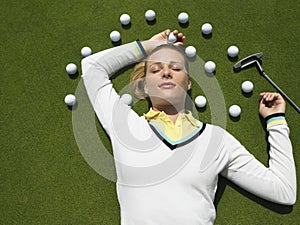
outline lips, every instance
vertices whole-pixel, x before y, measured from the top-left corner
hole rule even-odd
[[[168,89],[170,89],[176,86],[174,83],[170,82],[163,82],[165,83],[161,83],[159,86],[159,88]]]

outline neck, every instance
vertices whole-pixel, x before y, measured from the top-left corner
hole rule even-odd
[[[186,111],[184,107],[175,107],[171,105],[166,106],[166,105],[163,106],[153,106],[153,110],[156,111],[161,111],[165,112],[165,113],[170,119],[173,123],[175,123],[178,117],[179,113]]]

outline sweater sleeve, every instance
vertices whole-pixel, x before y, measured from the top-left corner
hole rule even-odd
[[[118,108],[118,112],[122,112],[122,108],[127,110],[128,106],[126,104],[122,104],[120,100],[120,96],[116,92],[114,88],[110,79],[112,75],[113,75],[121,69],[129,65],[133,64],[137,62],[144,57],[143,52],[141,45],[137,42],[134,42],[127,44],[102,51],[92,55],[82,60],[82,76],[86,90],[92,105],[102,125],[109,135],[112,128],[112,120],[114,109]]]
[[[229,161],[226,169],[221,174],[242,188],[262,198],[276,203],[288,205],[293,205],[296,200],[296,178],[295,165],[293,157],[292,146],[289,137],[289,129],[286,123],[282,122],[283,123],[275,123],[267,125],[267,130],[269,133],[268,140],[270,148],[269,151],[269,167],[266,167],[244,148],[234,137],[227,133],[225,143],[225,147],[229,155]]]

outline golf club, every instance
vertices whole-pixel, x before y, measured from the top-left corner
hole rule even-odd
[[[237,72],[238,72],[247,67],[249,67],[255,65],[259,72],[261,76],[262,76],[269,81],[274,88],[286,99],[297,112],[300,113],[300,108],[283,92],[271,79],[264,71],[261,65],[260,60],[263,55],[263,54],[261,51],[260,53],[256,53],[247,57],[246,57],[238,62],[234,65],[234,71]]]

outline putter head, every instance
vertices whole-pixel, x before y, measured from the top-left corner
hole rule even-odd
[[[244,58],[236,63],[233,68],[235,72],[238,72],[244,68],[251,65],[256,64],[257,64],[257,63],[263,55],[263,54],[261,51],[260,53],[256,53]]]

